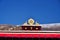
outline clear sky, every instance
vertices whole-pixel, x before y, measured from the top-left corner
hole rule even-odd
[[[0,24],[22,24],[28,20],[30,18],[32,18],[36,21],[42,24],[53,23],[60,23],[60,0],[0,0]]]

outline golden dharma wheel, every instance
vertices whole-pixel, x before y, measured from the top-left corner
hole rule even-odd
[[[31,25],[35,24],[34,23],[34,20],[32,18],[28,20],[28,24]]]

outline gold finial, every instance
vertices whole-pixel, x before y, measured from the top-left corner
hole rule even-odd
[[[35,29],[38,30],[38,28]]]
[[[28,21],[29,25],[33,25],[34,23],[34,21],[31,17]]]
[[[27,27],[24,28],[27,29]]]
[[[32,26],[31,29],[32,31]]]

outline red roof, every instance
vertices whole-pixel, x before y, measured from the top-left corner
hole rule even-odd
[[[60,38],[60,33],[0,33],[0,37],[12,37],[25,38]]]

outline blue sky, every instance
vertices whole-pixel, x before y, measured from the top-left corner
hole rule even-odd
[[[55,23],[60,23],[60,0],[0,0],[0,24],[22,24],[28,20],[29,18],[33,18],[33,19],[41,24]]]

